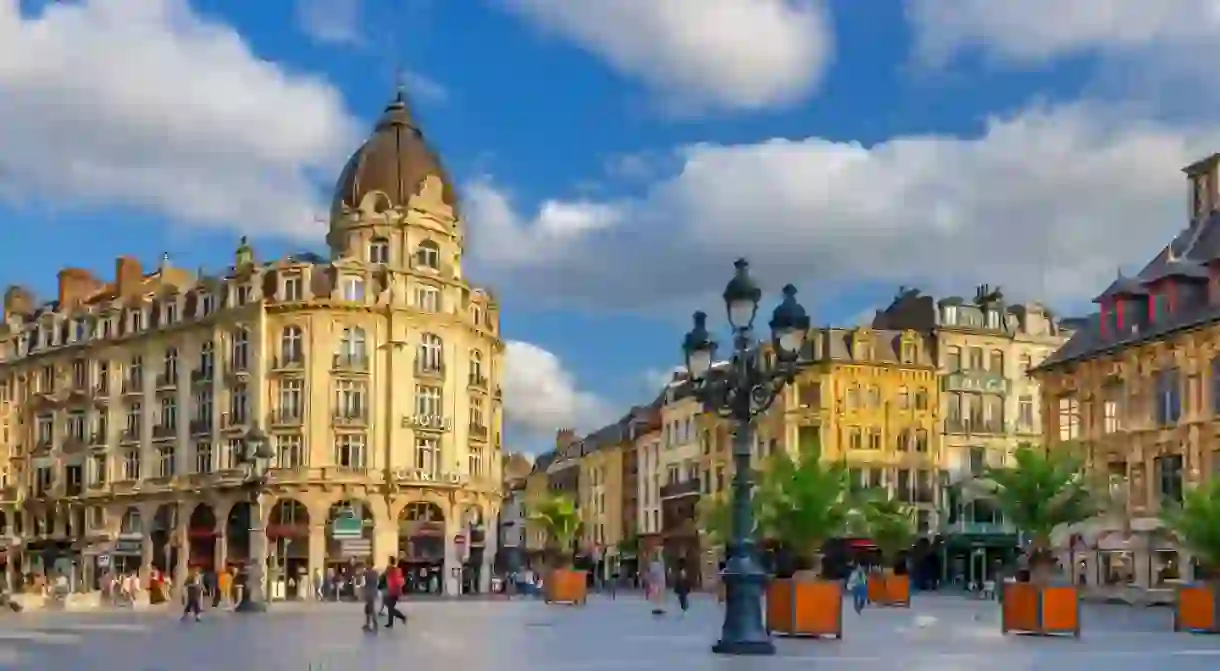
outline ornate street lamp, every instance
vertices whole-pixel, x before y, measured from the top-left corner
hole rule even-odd
[[[805,310],[796,300],[796,288],[789,284],[783,288],[783,300],[774,310],[770,324],[772,359],[765,356],[752,331],[762,292],[749,276],[747,260],[741,259],[735,262],[736,272],[723,294],[733,338],[733,355],[727,367],[713,369],[717,344],[706,328],[707,313],[695,312],[693,329],[684,337],[683,347],[687,369],[696,395],[706,408],[733,422],[732,524],[726,565],[722,574],[727,599],[720,640],[712,647],[714,653],[737,655],[771,655],[776,651],[763,622],[762,603],[767,576],[759,564],[753,533],[755,523],[751,502],[754,480],[750,465],[755,419],[767,410],[785,386],[792,381],[804,362],[800,355],[811,322]]]
[[[249,533],[250,556],[246,569],[246,583],[241,593],[241,598],[234,610],[241,613],[264,613],[267,607],[264,594],[265,571],[267,559],[267,544],[266,529],[263,523],[263,495],[269,463],[274,454],[269,445],[267,436],[255,425],[244,436],[241,463],[246,472],[242,486],[250,506],[251,523]]]

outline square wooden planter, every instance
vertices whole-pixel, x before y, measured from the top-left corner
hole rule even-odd
[[[1005,583],[1003,587],[1002,612],[1002,633],[1022,633],[1040,635],[1068,635],[1080,637],[1080,617],[1079,596],[1077,588],[1071,585],[1040,585],[1029,583]]]
[[[546,603],[574,605],[584,605],[587,599],[587,573],[583,571],[567,569],[555,569],[549,573],[544,586],[544,598]]]
[[[789,636],[842,638],[842,588],[839,582],[823,581],[809,581],[789,579],[775,579],[768,584],[766,595],[766,626],[771,633]]]
[[[1173,630],[1180,632],[1215,634],[1220,633],[1220,583],[1195,583],[1179,587],[1174,613]]]
[[[886,607],[910,607],[911,589],[909,575],[896,575],[891,572],[883,573],[871,573],[868,577],[867,587],[869,601],[876,605]]]

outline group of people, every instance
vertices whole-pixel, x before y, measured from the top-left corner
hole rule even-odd
[[[406,624],[407,618],[396,606],[402,597],[405,585],[405,578],[396,558],[390,556],[386,570],[380,573],[374,566],[356,566],[356,586],[364,603],[364,623],[361,629],[370,633],[376,633],[381,626],[378,617],[383,611],[387,617],[385,628],[392,629],[396,620]]]

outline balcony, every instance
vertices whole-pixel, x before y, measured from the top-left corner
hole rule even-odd
[[[500,386],[496,386],[493,391],[493,398],[497,400],[502,399],[502,389]]]
[[[987,535],[1016,534],[1017,530],[1013,525],[1007,522],[972,522],[960,519],[954,522],[946,522],[941,525],[941,532],[948,534]]]
[[[337,427],[366,427],[368,423],[368,413],[363,410],[336,410],[332,415],[332,424]]]
[[[211,418],[204,418],[200,419],[194,419],[189,422],[188,430],[191,436],[206,436],[212,434],[212,427],[213,423]]]
[[[351,373],[367,373],[369,370],[369,359],[367,355],[359,354],[337,354],[333,356],[332,365],[332,371]]]
[[[101,430],[95,430],[90,436],[89,443],[92,448],[105,448],[107,445],[108,437],[105,431]]]
[[[1004,423],[997,420],[989,421],[967,418],[949,418],[944,421],[944,431],[948,434],[965,434],[970,435],[993,434],[1003,435],[1007,433]]]
[[[415,366],[415,375],[419,377],[445,378],[445,366],[443,362],[417,362]]]
[[[276,371],[296,370],[304,368],[304,355],[300,352],[287,352],[279,354],[275,357],[272,363],[272,369]]]
[[[177,434],[177,430],[176,425],[170,424],[156,424],[152,430],[152,437],[154,441],[171,440],[176,438]]]
[[[487,426],[479,424],[471,423],[468,428],[470,438],[481,441],[486,441],[489,433]]]
[[[270,413],[268,420],[269,425],[274,426],[301,426],[303,419],[303,414],[299,408],[291,409],[278,409]]]
[[[660,496],[662,500],[679,498],[689,496],[698,496],[700,493],[700,482],[698,478],[692,478],[680,482],[667,484],[660,487]]]
[[[139,443],[141,439],[140,436],[140,430],[137,428],[128,428],[123,431],[120,436],[120,443]]]
[[[10,486],[0,487],[0,501],[7,502],[16,502],[20,495],[20,488],[15,485],[8,485]]]
[[[199,385],[212,383],[214,379],[214,369],[209,366],[207,367],[199,368],[192,371],[190,375],[190,378],[192,385]]]
[[[178,380],[178,376],[176,372],[172,373],[167,372],[158,375],[156,379],[156,386],[159,391],[168,391],[172,390],[176,387]]]
[[[73,436],[71,435],[66,437],[61,445],[61,451],[65,454],[75,454],[83,451],[86,447],[86,443],[83,436]]]
[[[247,413],[243,411],[234,413],[223,413],[221,420],[222,430],[227,431],[244,428],[248,425],[249,421]]]
[[[123,395],[139,395],[143,393],[143,382],[142,378],[137,377],[135,378],[128,378],[124,380],[121,387],[121,391]]]
[[[108,397],[110,393],[110,385],[104,381],[93,386],[92,391],[92,395],[97,399],[104,399]]]
[[[468,380],[468,386],[474,388],[487,390],[489,381],[487,377],[482,375],[471,375]]]
[[[33,454],[42,454],[50,452],[54,444],[52,439],[48,438],[37,440],[34,445]]]

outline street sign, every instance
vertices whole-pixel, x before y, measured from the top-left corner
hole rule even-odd
[[[466,543],[466,539],[464,534],[456,534],[454,537],[454,542],[455,546],[459,548],[463,547]]]
[[[371,541],[364,539],[355,539],[353,540],[342,540],[340,543],[340,551],[342,556],[346,558],[369,557],[372,553],[372,548]]]
[[[108,569],[110,566],[110,554],[101,554],[97,556],[97,567],[101,569]]]
[[[338,540],[361,539],[363,536],[363,520],[352,515],[337,518],[332,522],[331,529],[331,535],[333,539]]]

